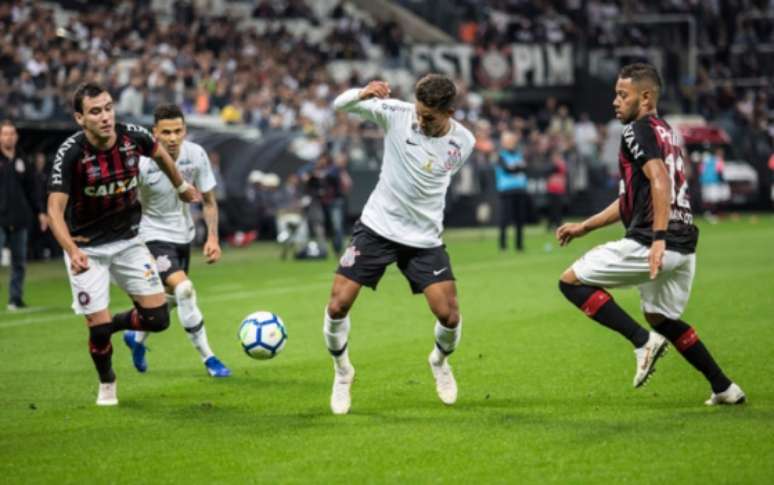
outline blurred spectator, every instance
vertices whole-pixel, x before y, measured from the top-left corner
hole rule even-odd
[[[0,122],[0,248],[4,248],[7,241],[11,254],[11,267],[9,287],[8,310],[15,310],[26,307],[23,296],[26,262],[28,227],[36,217],[41,231],[47,231],[47,218],[41,205],[41,197],[35,183],[34,170],[17,150],[18,134],[14,124],[8,120]]]
[[[529,195],[527,189],[527,164],[520,146],[520,135],[513,132],[507,131],[501,135],[497,164],[495,168],[497,191],[499,195],[499,246],[501,250],[507,250],[507,226],[513,223],[515,227],[515,249],[523,252],[523,227],[526,222],[529,203]]]
[[[51,232],[47,227],[44,229],[35,221],[29,226],[30,242],[29,240],[30,258],[38,260],[43,259],[47,260],[53,257],[61,255],[61,248],[54,238]],[[45,154],[37,151],[33,160],[35,191],[39,198],[39,207],[43,210],[47,205],[47,180],[48,176],[47,163]]]
[[[548,196],[548,221],[547,228],[549,231],[557,228],[561,225],[563,209],[567,192],[567,165],[560,150],[555,148],[551,151],[550,160],[551,165],[546,184],[546,189]]]
[[[310,203],[307,212],[308,222],[314,239],[320,244],[324,241],[326,232],[330,235],[331,242],[337,255],[343,251],[343,238],[346,203],[345,196],[351,186],[351,180],[346,170],[347,160],[346,155],[340,155],[335,162],[333,155],[326,151],[320,156],[316,162],[301,170],[301,178],[305,184],[307,193],[310,197]],[[324,230],[327,226],[329,231]]]
[[[730,190],[728,185],[723,178],[724,166],[724,152],[722,148],[717,148],[712,152],[706,152],[702,158],[700,177],[700,181],[702,188],[702,194],[703,208],[705,215],[710,222],[715,222],[718,215],[723,205],[730,197]]]

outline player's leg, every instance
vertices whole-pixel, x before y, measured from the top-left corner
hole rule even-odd
[[[436,391],[441,401],[447,404],[453,404],[457,398],[457,385],[447,358],[454,352],[460,340],[462,328],[462,321],[459,310],[453,272],[448,254],[443,246],[424,249],[403,248],[398,259],[398,266],[409,281],[413,294],[423,293],[436,320],[434,327],[434,345],[428,359],[436,385]]]
[[[84,315],[89,333],[88,345],[89,353],[99,377],[99,388],[97,400],[97,405],[118,405],[116,386],[116,376],[112,367],[112,353],[111,336],[113,332],[110,313],[107,309],[109,305],[109,288],[110,282],[109,269],[109,258],[98,254],[94,251],[84,250],[89,258],[89,270],[74,276],[70,270],[70,259],[65,251],[64,258],[73,297],[72,307],[76,314]]]
[[[667,271],[660,277],[639,287],[644,315],[655,331],[666,337],[687,361],[707,379],[712,389],[712,394],[706,404],[739,404],[745,401],[746,397],[740,387],[729,379],[717,363],[692,326],[680,319],[688,301],[695,271],[695,254],[683,255],[669,250],[665,255],[664,266]]]
[[[429,306],[436,318],[434,329],[435,344],[428,358],[429,364],[436,383],[436,392],[443,403],[450,405],[456,402],[458,393],[457,386],[451,367],[448,362],[449,357],[456,349],[460,341],[462,330],[462,320],[459,310],[455,284],[453,280],[432,283],[423,290]]]
[[[507,193],[500,193],[498,197],[499,199],[498,213],[499,231],[499,246],[500,250],[507,250],[507,232],[508,226],[511,222],[512,218],[512,196]]]
[[[387,266],[396,259],[396,244],[381,237],[359,222],[354,227],[351,241],[341,257],[334,279],[329,300],[325,310],[323,332],[325,343],[334,361],[334,379],[331,400],[331,408],[334,414],[347,414],[351,407],[350,387],[354,379],[355,370],[350,361],[348,339],[351,323],[349,313],[363,285],[375,289]]]
[[[168,275],[165,281],[166,286],[172,289],[176,301],[178,317],[190,341],[199,354],[210,376],[215,377],[227,377],[231,375],[231,371],[215,356],[210,347],[207,336],[202,313],[197,304],[197,295],[193,283],[182,269]]]
[[[524,248],[523,243],[524,226],[526,222],[528,208],[527,205],[527,196],[526,192],[517,192],[514,197],[514,201],[515,207],[514,206],[515,224],[516,231],[515,238],[515,247],[517,251],[523,251]]]
[[[563,273],[559,282],[559,288],[566,298],[592,319],[624,336],[634,346],[637,366],[633,384],[637,387],[641,386],[654,371],[656,362],[666,350],[666,339],[654,332],[649,332],[628,315],[604,288],[631,285],[647,280],[648,274],[647,253],[648,249],[631,240],[624,239],[599,246],[588,252]]]

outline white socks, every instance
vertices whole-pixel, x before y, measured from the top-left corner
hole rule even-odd
[[[351,366],[349,361],[347,348],[348,336],[350,328],[350,320],[349,315],[341,319],[334,319],[329,316],[327,306],[324,313],[324,321],[323,332],[326,345],[332,356],[337,368],[347,368]]]
[[[175,289],[175,297],[177,304],[177,310],[179,319],[193,345],[200,354],[203,361],[214,355],[210,348],[204,326],[203,317],[196,303],[196,293],[190,280],[186,280],[179,284]]]
[[[435,364],[441,364],[456,348],[461,338],[462,324],[462,317],[455,328],[449,328],[442,325],[437,320],[434,331],[435,335],[435,346],[431,355],[431,358]]]

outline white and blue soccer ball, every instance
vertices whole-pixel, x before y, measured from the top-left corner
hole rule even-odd
[[[241,323],[238,334],[243,349],[247,355],[253,358],[263,360],[270,359],[276,356],[284,347],[287,340],[287,331],[280,317],[273,313],[264,311],[259,311],[246,316]]]

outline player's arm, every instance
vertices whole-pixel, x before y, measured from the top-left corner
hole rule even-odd
[[[656,158],[648,161],[643,167],[643,172],[649,180],[650,184],[653,212],[653,239],[649,255],[650,277],[655,279],[662,264],[665,250],[665,239],[669,218],[671,195],[671,183],[666,166],[662,159]]]
[[[214,190],[202,193],[203,203],[203,216],[207,229],[207,238],[203,250],[204,255],[207,259],[207,263],[215,263],[221,258],[221,249],[219,244],[218,227],[218,206]]]
[[[88,258],[80,249],[76,244],[71,235],[64,218],[65,211],[69,198],[68,194],[60,192],[50,192],[47,203],[49,226],[55,238],[62,248],[68,255],[71,261],[70,269],[74,274],[78,274],[88,270]]]
[[[194,187],[186,182],[178,171],[174,161],[163,146],[158,143],[152,157],[156,162],[161,170],[167,177],[175,188],[181,200],[185,202],[196,202],[200,200],[200,196]]]
[[[365,103],[370,99],[374,98],[383,99],[387,98],[391,92],[389,85],[385,81],[372,81],[363,88],[352,88],[340,94],[333,102],[333,108],[337,111],[350,112],[361,116],[380,125],[386,129],[387,127],[387,118],[385,114],[378,106],[373,103]]]
[[[562,247],[570,243],[572,239],[581,237],[596,229],[618,222],[621,218],[620,214],[619,199],[617,199],[603,210],[580,223],[566,223],[559,227],[556,232],[556,237]]]

